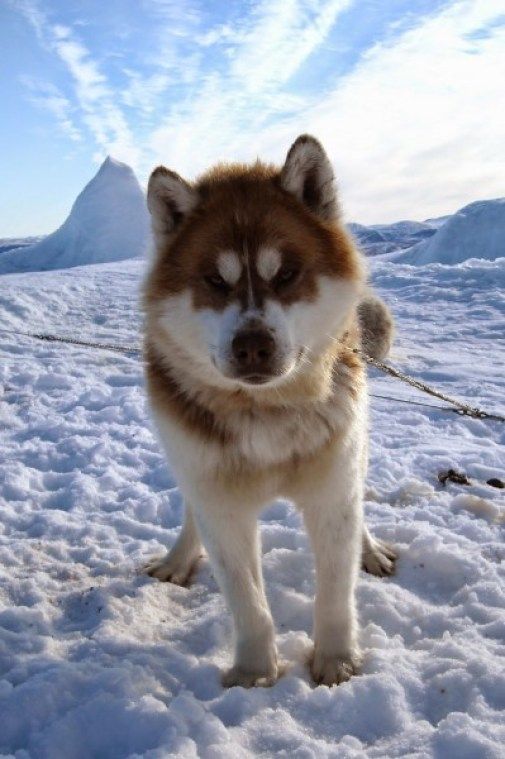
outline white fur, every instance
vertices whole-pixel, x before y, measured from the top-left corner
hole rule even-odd
[[[352,281],[321,276],[318,282],[318,297],[312,302],[300,301],[285,307],[275,300],[268,300],[265,312],[265,322],[273,328],[281,343],[292,353],[298,353],[301,349],[307,352],[319,352],[330,343],[334,335],[339,334],[353,306],[358,302],[361,291],[361,285]]]
[[[247,243],[248,242],[244,241],[243,252],[243,258],[246,269],[247,282],[248,294],[248,309],[255,309],[255,303],[253,287],[251,272],[251,263]]]
[[[217,269],[224,281],[233,286],[239,281],[242,271],[242,264],[240,261],[238,254],[232,251],[221,251],[217,258]]]
[[[256,267],[259,275],[266,281],[270,281],[278,272],[282,262],[281,253],[275,248],[267,247],[261,249],[258,254]]]
[[[237,302],[232,302],[222,311],[207,309],[195,311],[189,291],[168,297],[159,310],[159,323],[201,370],[206,372],[207,381],[221,387],[241,386],[240,380],[233,379],[232,342],[236,334],[250,321],[258,322],[268,330],[275,341],[280,370],[278,376],[271,379],[265,386],[278,385],[287,379],[291,373],[302,366],[304,360],[310,359],[310,353],[321,351],[341,329],[350,311],[358,301],[361,293],[361,284],[348,280],[320,276],[318,283],[318,297],[312,302],[303,301],[287,306],[274,299],[267,300],[262,311],[253,306],[242,313]]]
[[[331,399],[285,408],[282,415],[265,413],[257,416],[237,410],[227,412],[227,427],[237,436],[232,451],[224,454],[220,444],[196,437],[167,413],[155,412],[156,427],[187,503],[187,517],[181,536],[169,555],[149,567],[154,576],[180,583],[191,574],[204,545],[235,621],[235,663],[223,679],[225,685],[271,684],[278,675],[274,628],[263,587],[256,516],[268,502],[280,496],[291,498],[302,510],[316,558],[317,588],[314,621],[315,650],[311,669],[315,680],[330,684],[347,679],[359,664],[354,590],[361,553],[362,529],[361,496],[366,435],[366,400],[363,388],[358,399],[352,398],[352,381],[346,381],[345,368],[341,368],[340,384]],[[353,301],[353,287],[323,279],[320,283],[320,296],[316,304],[301,304],[285,309],[273,300],[266,305],[264,316],[273,330],[294,346],[302,337],[311,349],[330,338],[324,331],[342,323]],[[188,297],[178,296],[165,305],[162,317],[178,324],[177,337],[207,364],[208,341],[233,333],[233,325],[241,321],[237,305],[228,307],[222,314],[203,312],[197,316]],[[242,479],[231,491],[219,474],[234,458],[246,467]],[[282,475],[282,464],[297,459],[304,475],[295,481]],[[205,374],[207,380],[220,374],[210,361],[211,371]],[[323,458],[313,455],[330,444],[331,448]],[[264,472],[260,478],[247,479],[247,472]]]
[[[293,414],[292,424],[273,424],[269,427],[259,422],[241,430],[240,453],[256,470],[259,465],[266,466],[264,476],[253,485],[246,480],[231,493],[217,475],[223,454],[207,442],[199,441],[164,414],[154,414],[160,438],[174,468],[187,504],[186,522],[180,538],[169,555],[155,566],[155,576],[188,577],[202,550],[202,540],[235,621],[235,663],[222,682],[226,685],[271,684],[278,674],[274,629],[263,586],[256,516],[268,502],[280,496],[291,498],[302,511],[316,559],[316,598],[314,618],[314,652],[312,671],[315,679],[330,685],[347,678],[360,663],[354,593],[361,552],[362,518],[363,449],[366,431],[366,401],[363,393],[358,401],[353,401],[343,385],[333,402],[336,406],[333,424],[341,435],[321,463],[316,456],[309,465],[305,461],[303,476],[295,482],[287,481],[267,464],[321,448],[320,419],[322,407],[303,421],[303,429],[295,442],[293,435],[297,420]]]
[[[311,668],[315,681],[330,685],[348,678],[360,664],[360,655],[357,637],[357,622],[355,604],[355,587],[360,564],[363,523],[362,505],[364,473],[363,468],[363,449],[366,438],[366,415],[358,403],[355,417],[342,442],[335,449],[333,459],[323,471],[318,470],[318,480],[304,480],[302,488],[294,490],[292,498],[302,510],[305,523],[314,554],[316,567],[316,594],[314,614],[314,655]]]

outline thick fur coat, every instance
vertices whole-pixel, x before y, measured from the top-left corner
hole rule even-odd
[[[235,655],[233,666],[222,676],[225,686],[272,684],[279,674],[274,627],[264,590],[257,523],[258,514],[265,505],[280,496],[290,499],[301,510],[315,555],[316,593],[314,612],[314,650],[310,665],[314,681],[331,685],[349,678],[361,664],[354,590],[360,565],[378,575],[392,572],[395,554],[369,534],[363,522],[362,503],[367,454],[367,398],[365,369],[354,349],[362,347],[362,326],[367,325],[367,348],[383,356],[390,342],[387,308],[365,290],[365,271],[361,255],[340,221],[331,165],[321,145],[311,136],[300,136],[291,147],[282,170],[265,164],[218,166],[192,184],[161,166],[153,172],[149,181],[148,198],[157,252],[144,289],[146,378],[149,400],[158,433],[185,499],[186,517],[179,538],[167,556],[152,562],[147,571],[158,579],[184,584],[192,573],[204,547],[234,619]],[[383,333],[373,341],[374,312],[382,314]]]

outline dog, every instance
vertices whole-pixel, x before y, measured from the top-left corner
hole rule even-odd
[[[390,343],[392,325],[387,307],[367,290],[364,260],[340,219],[332,166],[320,142],[305,134],[294,142],[281,169],[258,161],[252,165],[220,164],[192,184],[161,165],[152,172],[148,185],[148,203],[156,254],[144,286],[146,386],[156,430],[185,500],[185,520],[175,545],[167,555],[148,564],[147,573],[161,580],[185,585],[204,549],[235,622],[235,661],[222,677],[224,687],[270,685],[280,676],[274,628],[262,577],[257,518],[263,507],[277,497],[286,497],[301,510],[315,559],[316,585],[311,672],[314,682],[331,686],[347,680],[361,665],[355,595],[360,562],[373,575],[391,574],[396,556],[390,547],[372,537],[363,522],[362,503],[367,457],[367,396],[365,368],[357,350],[362,346],[360,317],[370,350],[382,355]],[[382,327],[373,335],[378,313]]]

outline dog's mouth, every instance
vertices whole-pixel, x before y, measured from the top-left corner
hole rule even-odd
[[[281,381],[289,376],[294,368],[299,365],[305,353],[304,347],[297,352],[295,360],[291,362],[278,360],[262,366],[238,367],[232,363],[227,363],[222,367],[214,355],[211,355],[211,361],[215,368],[226,378],[237,381],[243,385],[252,386],[260,386]]]
[[[273,371],[255,372],[243,373],[232,370],[230,371],[224,371],[219,367],[214,355],[211,358],[212,363],[223,375],[229,379],[236,380],[244,384],[251,385],[263,385],[275,379],[280,375]]]
[[[252,374],[239,376],[237,378],[242,382],[253,385],[259,385],[264,384],[273,379],[278,375],[266,374]]]

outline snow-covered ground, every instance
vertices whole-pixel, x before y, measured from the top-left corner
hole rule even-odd
[[[272,689],[221,689],[218,670],[230,659],[231,622],[206,561],[189,589],[159,583],[138,573],[142,564],[174,542],[182,516],[181,498],[150,429],[145,403],[141,365],[135,356],[41,342],[0,332],[0,724],[0,754],[47,759],[216,757],[395,757],[477,759],[503,757],[505,692],[504,492],[485,484],[490,477],[505,477],[505,424],[468,419],[426,407],[372,398],[371,455],[366,512],[372,532],[398,547],[398,574],[387,580],[361,575],[358,593],[365,661],[363,673],[337,688],[313,687],[304,663],[310,643],[314,577],[312,559],[298,516],[287,502],[276,503],[263,515],[262,528],[265,577],[282,653],[290,669]],[[476,405],[503,411],[505,380],[503,317],[505,259],[416,267],[391,263],[379,257],[372,262],[374,280],[396,313],[398,333],[393,360],[403,368]],[[0,326],[6,330],[43,331],[135,346],[138,342],[137,294],[142,262],[133,261],[42,273],[0,277]],[[437,401],[389,380],[372,377],[371,392],[438,405]],[[450,467],[464,470],[474,483],[469,487],[437,483],[437,472]]]

